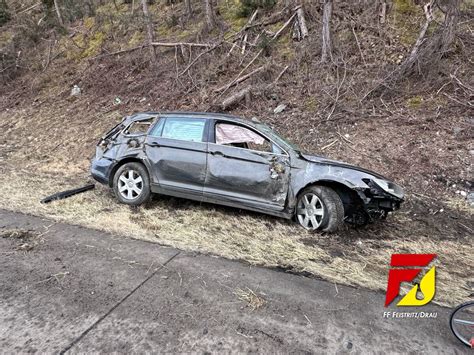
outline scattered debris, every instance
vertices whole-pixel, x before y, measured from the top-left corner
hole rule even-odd
[[[48,203],[52,201],[64,199],[74,195],[77,194],[91,190],[95,188],[95,184],[91,184],[80,188],[68,190],[51,195],[46,197],[39,202],[44,203]]]
[[[19,229],[8,229],[4,230],[0,230],[0,238],[7,238],[16,239],[22,242],[14,249],[22,251],[30,251],[34,249],[36,245],[40,242],[40,237],[43,235],[31,230]]]
[[[276,114],[278,114],[284,111],[287,107],[287,105],[283,104],[279,104],[274,110],[273,112]]]
[[[37,237],[38,235],[37,233],[31,230],[19,229],[7,229],[5,230],[0,230],[0,238],[8,238],[25,240],[33,237]]]
[[[470,192],[469,195],[468,193],[466,198],[468,203],[472,206],[474,206],[474,192]]]
[[[78,85],[74,85],[71,91],[71,96],[76,96],[80,95],[82,91],[80,87]]]
[[[66,276],[70,274],[69,270],[64,272],[60,272],[56,274],[52,274],[47,278],[43,280],[37,282],[36,284],[45,283],[50,281],[54,279],[55,280],[56,280],[59,286],[61,286],[61,282],[60,281],[64,279]],[[90,293],[93,294],[93,292]]]
[[[267,302],[264,298],[258,295],[253,291],[247,287],[246,290],[238,289],[233,293],[242,301],[247,302],[247,306],[252,308],[252,310],[255,310],[260,308],[264,306]]]

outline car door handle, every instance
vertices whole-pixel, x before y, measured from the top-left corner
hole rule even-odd
[[[148,146],[153,147],[158,147],[162,146],[158,143],[156,142],[155,142],[148,143]]]
[[[210,153],[215,156],[220,156],[224,157],[225,156],[222,152],[218,151],[214,151]]]

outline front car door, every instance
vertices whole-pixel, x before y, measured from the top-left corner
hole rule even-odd
[[[207,135],[208,119],[200,117],[181,116],[161,116],[159,121],[148,134],[146,148],[146,153],[152,168],[153,191],[180,197],[195,199],[201,199],[206,175],[207,159]]]
[[[207,170],[204,191],[204,198],[214,200],[224,204],[245,208],[281,211],[285,206],[288,190],[290,166],[288,154],[272,141],[253,128],[240,123],[222,120],[212,120],[209,126],[209,140]]]

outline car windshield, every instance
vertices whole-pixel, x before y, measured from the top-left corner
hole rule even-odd
[[[299,146],[285,138],[276,133],[272,128],[262,123],[258,123],[260,124],[257,124],[257,128],[261,130],[262,132],[267,134],[271,136],[277,143],[283,145],[292,149],[298,152],[302,152]]]

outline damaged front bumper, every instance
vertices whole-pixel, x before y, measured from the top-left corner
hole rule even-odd
[[[363,209],[366,216],[369,220],[384,218],[386,217],[388,213],[399,209],[404,200],[404,193],[402,188],[392,182],[381,180],[363,179],[368,188],[360,188],[356,190],[363,203]]]

